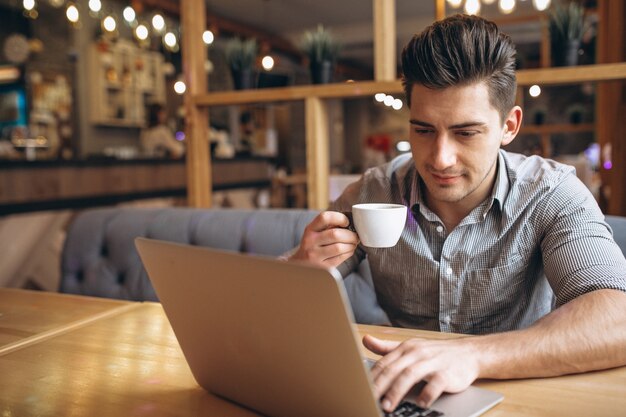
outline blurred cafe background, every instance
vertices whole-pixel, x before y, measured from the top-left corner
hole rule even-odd
[[[508,150],[545,156],[573,165],[606,213],[626,216],[625,117],[626,13],[623,0],[342,0],[205,0],[200,30],[184,4],[175,0],[0,0],[0,254],[0,285],[54,289],[57,279],[50,265],[58,261],[66,226],[79,210],[104,206],[178,206],[240,208],[322,208],[365,170],[408,151],[408,111],[398,78],[400,49],[410,38],[437,18],[456,13],[478,14],[494,20],[517,43],[519,79],[518,102],[526,112],[521,133]]]

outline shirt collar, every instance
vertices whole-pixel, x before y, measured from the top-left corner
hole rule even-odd
[[[406,201],[410,202],[410,208],[415,215],[420,210],[427,218],[431,210],[424,211],[425,206],[423,196],[423,183],[411,158],[411,167],[401,174],[405,177],[401,179],[401,183],[404,183],[406,187],[405,191]],[[490,195],[487,200],[486,208],[484,213],[488,212],[496,201],[498,203],[498,207],[501,211],[510,188],[509,178],[508,178],[504,156],[504,151],[500,149],[498,154],[498,158],[496,170],[496,179]]]

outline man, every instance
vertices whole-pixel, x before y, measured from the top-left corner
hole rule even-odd
[[[481,18],[457,15],[435,23],[410,41],[402,53],[404,83],[410,114],[412,159],[400,157],[385,166],[368,170],[358,182],[350,186],[328,211],[320,214],[307,226],[300,245],[290,258],[336,268],[345,276],[367,256],[379,302],[393,325],[444,331],[477,334],[482,336],[450,340],[414,340],[398,343],[367,336],[362,341],[368,349],[383,356],[372,369],[375,387],[384,409],[391,412],[410,388],[421,380],[427,381],[417,404],[428,407],[443,392],[459,392],[478,378],[511,378],[544,377],[626,365],[626,262],[591,194],[577,178],[572,168],[545,159],[508,153],[498,148],[513,141],[521,126],[522,110],[514,104],[516,85],[514,69],[515,49],[509,37],[499,32],[496,25]],[[359,246],[358,236],[347,229],[348,219],[341,212],[360,202],[397,202],[411,208],[401,240],[394,248],[376,249]]]

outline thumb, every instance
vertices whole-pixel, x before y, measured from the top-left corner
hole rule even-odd
[[[363,345],[369,350],[374,353],[380,355],[385,355],[395,349],[400,343],[396,341],[382,340],[370,335],[365,335],[362,340]]]

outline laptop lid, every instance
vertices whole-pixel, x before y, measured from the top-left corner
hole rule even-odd
[[[349,416],[378,417],[382,415],[375,398],[368,372],[362,360],[360,338],[353,328],[351,313],[340,277],[334,276],[327,270],[296,263],[142,238],[136,238],[136,247],[198,385],[213,393],[272,417],[342,417]],[[449,417],[478,415],[502,399],[502,395],[473,387],[463,393],[445,396],[432,407],[446,413]]]

